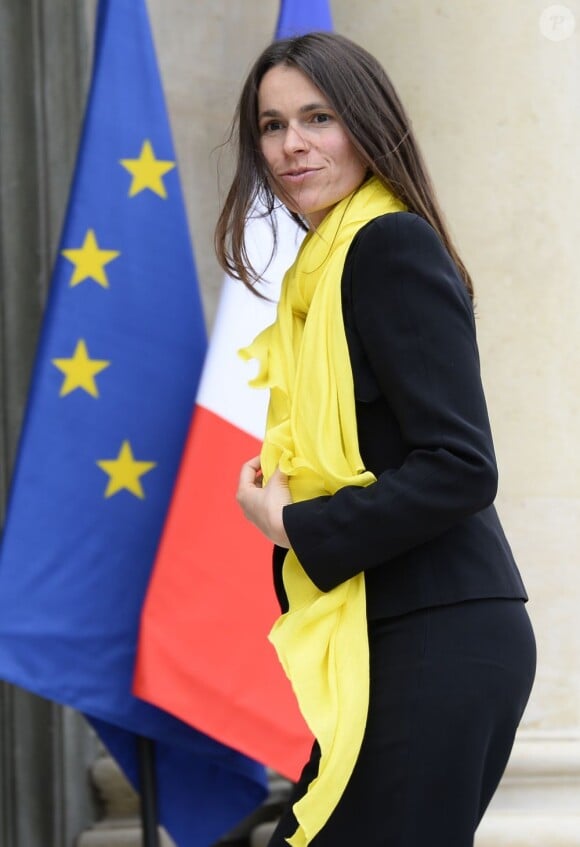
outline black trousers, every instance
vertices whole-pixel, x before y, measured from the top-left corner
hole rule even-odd
[[[474,833],[506,767],[516,731],[530,693],[535,674],[536,656],[534,634],[522,600],[485,599],[426,609],[369,624],[370,666],[370,703],[365,736],[353,774],[338,805],[322,831],[310,842],[314,847],[473,847]],[[291,808],[317,773],[319,753],[317,744],[294,790],[289,805],[269,843],[269,847],[288,847],[285,838],[293,834],[297,826]]]

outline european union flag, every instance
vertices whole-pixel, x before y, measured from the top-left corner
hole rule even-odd
[[[156,740],[160,819],[181,847],[206,847],[253,809],[265,796],[264,773],[259,765],[130,694],[140,612],[192,410],[206,344],[201,305],[175,158],[144,0],[100,0],[93,77],[69,206],[52,282],[17,459],[0,558],[0,677],[45,697],[71,706],[89,715],[130,777],[137,778],[135,733]]]

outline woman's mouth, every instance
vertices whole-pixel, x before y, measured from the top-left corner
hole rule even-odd
[[[287,171],[281,174],[281,179],[290,183],[300,183],[319,171],[319,169],[313,168],[295,168]]]

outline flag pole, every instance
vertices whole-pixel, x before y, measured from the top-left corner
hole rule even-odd
[[[137,736],[138,751],[141,819],[142,825],[142,841],[143,847],[160,847],[157,810],[157,796],[155,770],[155,749],[153,740],[143,736]]]

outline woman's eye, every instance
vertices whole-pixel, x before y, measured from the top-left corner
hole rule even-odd
[[[280,129],[282,125],[280,121],[270,121],[262,125],[262,133],[267,133],[274,132]]]
[[[329,114],[323,113],[319,113],[313,116],[313,122],[316,123],[325,123],[331,120],[331,116]]]

